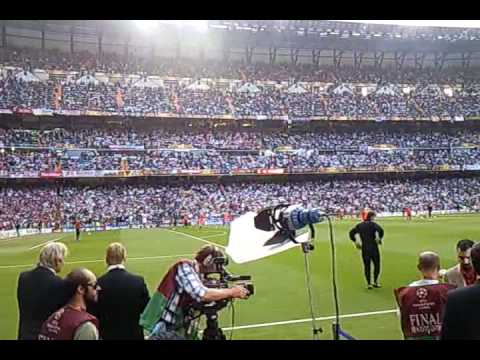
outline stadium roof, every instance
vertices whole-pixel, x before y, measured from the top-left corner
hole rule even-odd
[[[164,37],[176,38],[177,29],[181,29],[182,39],[191,38],[194,33],[204,35],[213,41],[230,47],[245,48],[274,48],[314,50],[319,49],[335,49],[341,51],[406,51],[438,53],[469,53],[480,52],[480,21],[458,21],[454,22],[446,20],[423,20],[423,25],[432,24],[443,26],[407,26],[392,23],[408,21],[411,25],[413,20],[264,20],[35,20],[0,20],[9,27],[22,27],[27,29],[42,30],[52,33],[68,32],[73,31],[77,40],[81,37],[94,37],[102,34],[116,37],[122,42],[136,36],[163,32]],[[365,22],[390,22],[387,24],[373,24]],[[474,27],[452,27],[453,25],[464,26],[470,25]]]
[[[452,28],[480,28],[480,20],[332,20],[335,21],[355,23],[371,24],[390,25],[415,26],[427,27]]]

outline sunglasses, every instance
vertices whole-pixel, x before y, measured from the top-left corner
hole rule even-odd
[[[97,282],[93,282],[95,283],[89,283],[88,282],[87,287],[92,287],[94,289],[99,289],[100,287]]]

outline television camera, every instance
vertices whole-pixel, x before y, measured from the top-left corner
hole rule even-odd
[[[228,272],[226,268],[229,260],[225,257],[217,257],[212,259],[211,264],[203,273],[202,283],[208,288],[224,289],[232,286],[244,286],[248,291],[250,296],[254,294],[254,286],[249,275],[235,275]],[[197,302],[193,304],[188,311],[191,320],[198,318],[204,314],[206,318],[206,326],[202,336],[202,340],[225,340],[226,338],[222,330],[218,324],[218,312],[227,306],[233,299],[224,299],[207,303]]]

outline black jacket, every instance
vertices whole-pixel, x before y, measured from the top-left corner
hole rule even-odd
[[[468,287],[459,289],[449,292],[446,305],[444,312],[444,317],[442,325],[442,329],[441,340],[480,340],[480,283]]]
[[[67,303],[69,296],[64,280],[57,276],[50,270],[44,267],[38,266],[36,268],[21,273],[19,277],[17,289],[17,297],[19,312],[19,322],[18,339],[23,340],[28,340],[37,339],[38,334],[43,323],[50,315]]]
[[[109,271],[98,279],[98,284],[101,288],[98,294],[98,303],[91,307],[90,311],[99,319],[100,327],[99,331],[101,339],[110,340],[144,340],[143,330],[139,324],[139,318],[150,299],[147,287],[144,280],[141,276],[134,275],[123,269],[116,268]]]
[[[350,231],[349,236],[352,241],[355,242],[355,238],[356,234],[360,234],[360,236],[362,243],[362,249],[365,250],[375,248],[377,248],[377,244],[375,240],[377,232],[380,240],[382,240],[384,235],[384,231],[379,225],[372,221],[365,221],[358,224]]]

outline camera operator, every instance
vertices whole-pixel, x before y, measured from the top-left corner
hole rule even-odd
[[[156,292],[152,297],[140,319],[140,325],[150,334],[149,339],[156,340],[173,340],[192,339],[196,338],[193,321],[187,316],[187,311],[192,304],[201,302],[206,303],[233,298],[247,298],[249,294],[248,290],[242,286],[235,286],[231,288],[219,289],[206,288],[201,279],[215,268],[214,259],[225,256],[216,246],[206,245],[199,250],[193,260],[182,259],[175,263],[168,271],[162,280]]]

